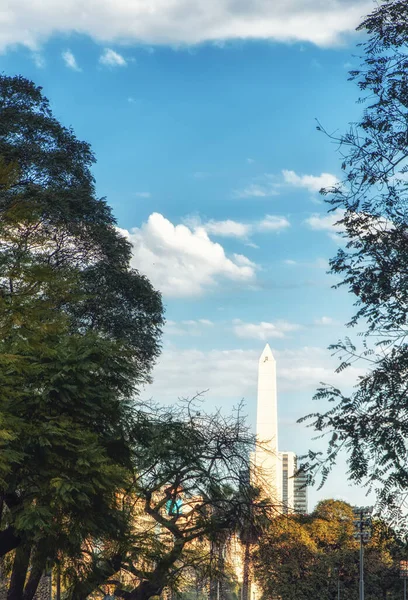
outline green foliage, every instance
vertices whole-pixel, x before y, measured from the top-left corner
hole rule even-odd
[[[198,577],[201,581],[218,578],[225,590],[229,587],[222,548],[233,533],[239,530],[248,513],[249,500],[252,511],[267,518],[268,509],[255,494],[249,480],[245,482],[241,474],[249,470],[249,451],[255,441],[241,417],[224,418],[219,414],[207,415],[190,403],[172,407],[168,410],[152,408],[144,423],[139,425],[139,437],[136,446],[136,465],[133,484],[124,498],[124,504],[129,507],[133,520],[133,528],[126,547],[109,544],[95,553],[91,564],[85,552],[78,570],[72,571],[70,592],[74,598],[89,594],[95,587],[95,575],[103,561],[106,566],[120,555],[122,575],[121,581],[130,581],[130,586],[125,590],[114,569],[110,573],[111,579],[106,579],[106,571],[100,573],[99,586],[112,582],[116,587],[116,595],[130,598],[149,598],[160,593],[166,585],[176,589],[188,587],[193,579]],[[176,503],[180,510],[170,510]]]
[[[115,220],[105,200],[96,197],[93,177],[90,169],[95,160],[89,144],[78,140],[72,130],[61,125],[54,117],[40,87],[21,77],[9,77],[2,75],[0,79],[0,155],[4,165],[13,170],[13,179],[8,186],[0,188],[0,220],[18,223],[12,247],[6,254],[7,259],[19,252],[22,245],[36,255],[36,270],[48,265],[59,270],[75,268],[80,279],[81,301],[62,299],[60,306],[71,318],[72,327],[78,330],[96,330],[115,340],[123,340],[133,348],[134,358],[138,363],[140,382],[148,380],[150,369],[159,352],[159,334],[163,322],[161,298],[146,278],[130,267],[131,245],[117,230]],[[3,242],[2,255],[6,250]],[[36,274],[33,270],[33,285]]]
[[[78,141],[72,131],[64,127],[53,117],[47,100],[33,83],[21,77],[0,76],[0,381],[0,556],[17,547],[11,571],[10,598],[22,597],[26,568],[31,564],[31,574],[26,586],[29,600],[35,591],[34,574],[41,574],[47,558],[52,562],[61,556],[71,560],[80,555],[87,538],[124,540],[128,531],[128,511],[124,510],[119,496],[131,483],[130,473],[134,466],[133,447],[139,431],[139,414],[134,400],[140,383],[148,381],[151,368],[159,351],[160,329],[163,321],[161,299],[148,280],[130,267],[131,246],[119,233],[109,207],[104,200],[96,197],[90,167],[95,160],[88,144]]]
[[[313,513],[308,516],[282,516],[271,523],[268,533],[261,539],[255,562],[256,571],[265,597],[279,597],[283,600],[306,600],[312,597],[323,597],[336,600],[339,586],[341,597],[345,600],[354,600],[358,595],[359,561],[359,542],[353,537],[354,529],[352,507],[345,502],[333,500],[326,500],[319,503]],[[377,520],[373,525],[373,534],[371,540],[365,549],[365,595],[368,600],[375,600],[380,597],[397,599],[401,594],[401,582],[398,576],[398,560],[403,554],[403,546],[401,541],[385,523]]]
[[[349,131],[338,139],[342,159],[343,181],[332,188],[323,191],[343,228],[344,244],[330,262],[331,272],[341,278],[341,282],[355,298],[356,311],[348,326],[362,326],[359,344],[347,338],[330,347],[340,359],[338,371],[359,363],[366,373],[357,380],[353,393],[349,394],[325,385],[316,393],[316,399],[334,403],[329,411],[307,416],[316,431],[330,436],[327,455],[322,457],[310,454],[309,467],[315,472],[320,469],[323,483],[334,464],[339,451],[344,450],[348,453],[349,473],[353,481],[376,491],[381,509],[390,508],[395,514],[408,486],[408,473],[406,457],[406,442],[408,435],[407,387],[408,361],[407,331],[408,285],[407,273],[408,247],[407,175],[408,171],[407,103],[408,93],[408,4],[402,0],[385,0],[364,20],[359,29],[369,34],[362,46],[363,60],[361,67],[350,74],[364,95],[365,110],[359,122],[351,125]]]

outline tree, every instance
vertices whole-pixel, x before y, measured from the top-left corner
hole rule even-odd
[[[53,561],[61,551],[72,556],[79,552],[84,538],[89,535],[109,535],[116,540],[125,530],[124,514],[116,499],[117,491],[128,484],[132,444],[137,414],[127,402],[134,390],[138,375],[138,367],[129,348],[122,342],[109,339],[93,330],[73,333],[68,316],[55,309],[55,302],[79,292],[74,285],[78,280],[76,270],[57,270],[28,258],[26,253],[20,252],[18,289],[13,288],[13,293],[0,295],[0,376],[2,383],[0,394],[1,435],[0,440],[0,487],[2,495],[2,554],[16,548],[11,575],[8,598],[32,598],[47,559]],[[31,575],[24,588],[28,565],[31,564]],[[2,243],[8,244],[8,240],[3,229]],[[41,293],[32,293],[33,287],[41,289]]]
[[[238,525],[238,535],[244,550],[243,561],[243,575],[241,600],[250,600],[250,594],[251,576],[253,569],[253,550],[269,526],[271,518],[279,514],[282,510],[282,506],[268,506],[269,499],[262,499],[260,489],[248,487],[251,475],[248,471],[242,481],[242,487],[243,497],[246,497],[245,510]],[[253,478],[254,472],[251,473]]]
[[[146,424],[144,443],[140,445],[133,484],[125,501],[133,507],[134,526],[127,550],[121,553],[116,546],[108,546],[101,552],[97,547],[90,562],[88,554],[84,554],[80,568],[75,567],[71,573],[74,577],[70,590],[71,597],[77,600],[84,598],[98,587],[113,586],[115,595],[128,600],[146,600],[161,593],[166,586],[178,586],[193,570],[205,579],[211,566],[212,543],[235,531],[248,509],[248,498],[253,496],[251,482],[242,483],[242,472],[249,469],[249,451],[255,441],[239,414],[234,418],[224,418],[220,414],[206,415],[189,404],[177,410],[174,406],[167,414],[160,410]],[[119,566],[113,562],[119,557],[122,577],[118,577]],[[259,504],[266,517],[270,507]]]
[[[344,286],[355,297],[357,310],[348,325],[352,327],[362,326],[361,344],[348,338],[330,347],[340,358],[339,371],[358,361],[366,368],[366,374],[358,379],[352,395],[323,384],[315,398],[328,400],[334,404],[329,411],[306,416],[317,431],[331,436],[326,457],[310,453],[308,466],[312,474],[320,469],[323,483],[341,450],[348,452],[349,478],[376,491],[380,507],[397,511],[405,501],[408,488],[406,442],[408,434],[407,371],[408,366],[407,323],[408,291],[408,211],[407,206],[408,132],[408,5],[402,0],[385,0],[364,20],[358,29],[369,34],[362,46],[364,53],[362,68],[351,72],[351,77],[363,92],[366,105],[361,121],[351,126],[349,131],[337,139],[342,157],[343,182],[323,192],[343,231],[344,244],[330,262],[330,272],[343,278],[338,286]]]
[[[337,598],[339,585],[343,600],[354,600],[358,590],[358,566],[359,543],[354,537],[353,512],[351,506],[344,502],[336,500],[324,500],[317,505],[313,513],[307,516],[289,515],[280,517],[271,522],[268,532],[261,540],[256,556],[256,573],[265,596],[270,597],[280,597],[284,600],[304,599],[324,596],[332,600]],[[365,595],[368,600],[375,600],[379,597],[397,599],[401,593],[401,583],[398,577],[398,562],[403,546],[402,542],[384,521],[375,520],[373,524],[373,535],[365,550]]]
[[[0,76],[0,376],[2,383],[0,394],[0,556],[9,555],[11,572],[8,598],[31,600],[47,559],[52,563],[62,553],[69,557],[80,555],[84,540],[90,536],[120,540],[127,531],[126,513],[118,501],[118,491],[128,487],[133,465],[132,449],[144,418],[134,400],[140,383],[149,380],[151,368],[159,351],[160,329],[163,321],[161,298],[146,278],[130,267],[131,247],[118,232],[113,216],[105,201],[96,197],[90,167],[94,159],[88,144],[78,141],[72,131],[62,126],[53,116],[40,88],[23,78]]]
[[[320,577],[316,583],[316,576],[313,569],[316,559],[317,549],[315,543],[305,528],[301,526],[298,518],[290,516],[280,516],[272,522],[269,531],[260,541],[259,547],[255,554],[255,570],[256,576],[264,593],[268,597],[281,597],[285,600],[301,600],[312,597],[315,587],[321,584]]]
[[[47,244],[41,248],[44,260],[58,270],[67,266],[78,269],[83,294],[81,301],[67,302],[61,307],[70,315],[73,329],[102,331],[112,339],[125,341],[134,349],[134,360],[138,361],[140,382],[148,381],[150,369],[159,353],[160,329],[163,323],[161,295],[153,289],[148,279],[130,267],[131,245],[118,231],[110,208],[104,199],[97,198],[91,168],[95,160],[89,144],[78,140],[72,130],[61,125],[54,117],[40,87],[20,76],[10,77],[2,75],[0,79],[0,154],[4,163],[17,169],[13,184],[1,189],[0,202],[0,218],[18,218],[18,213],[30,207],[30,221],[24,231],[20,228],[20,244],[25,240],[30,245],[32,234],[38,235],[39,227]]]

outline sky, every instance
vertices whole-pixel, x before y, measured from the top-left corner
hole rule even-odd
[[[154,383],[142,390],[141,397],[167,403],[199,394],[205,410],[221,409],[226,415],[243,400],[251,427],[256,421],[257,361],[268,341],[278,364],[279,448],[302,454],[325,445],[312,439],[314,431],[295,421],[307,413],[327,408],[312,399],[319,382],[332,383],[349,391],[362,371],[358,366],[335,375],[336,360],[326,347],[351,332],[344,326],[353,313],[352,299],[344,289],[332,289],[337,280],[326,271],[341,242],[335,216],[329,213],[318,190],[339,180],[341,160],[335,144],[315,128],[318,120],[330,132],[342,132],[361,115],[358,88],[348,80],[348,71],[359,64],[356,26],[375,5],[369,0],[75,0],[2,0],[0,14],[0,69],[8,75],[21,74],[42,86],[56,117],[91,144],[98,160],[94,168],[98,194],[106,197],[124,234],[133,242],[133,266],[148,276],[163,295],[167,322],[164,329],[162,354],[153,372]],[[337,497],[359,505],[368,503],[363,490],[347,485],[345,461],[341,462],[322,490],[309,490],[311,507],[320,498]]]

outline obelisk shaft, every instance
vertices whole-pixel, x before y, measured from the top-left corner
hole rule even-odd
[[[257,418],[257,437],[258,445],[255,455],[255,463],[260,472],[260,479],[265,494],[277,504],[281,502],[282,493],[281,489],[282,485],[281,468],[278,451],[277,397],[276,378],[276,363],[269,345],[267,343],[259,360],[258,375]]]

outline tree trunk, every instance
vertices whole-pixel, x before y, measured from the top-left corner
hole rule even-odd
[[[84,600],[102,584],[120,570],[122,562],[122,557],[118,554],[109,559],[98,564],[90,574],[88,578],[82,581],[79,581],[71,590],[71,600]]]
[[[130,600],[149,600],[153,596],[159,596],[162,592],[165,586],[165,584],[162,585],[154,584],[150,582],[144,581],[135,589],[131,593]]]
[[[17,548],[15,555],[11,577],[9,588],[7,596],[7,600],[23,600],[23,594],[26,577],[29,564],[31,548],[25,545]]]
[[[211,541],[210,552],[210,570],[209,593],[209,600],[217,600],[218,590],[218,585],[217,568],[218,566],[216,557],[217,553],[217,545],[215,541]]]
[[[149,600],[153,596],[159,596],[162,592],[165,587],[165,583],[160,584],[158,583],[153,583],[149,581],[143,581],[135,588],[131,591],[120,590],[120,589],[115,590],[115,596],[122,598],[125,600]]]
[[[56,570],[56,595],[55,600],[61,600],[61,565],[60,560],[57,561]]]
[[[15,534],[14,529],[11,525],[4,530],[0,532],[0,557],[5,556],[9,552],[17,548],[21,541],[19,537]]]
[[[249,596],[250,592],[250,577],[251,555],[251,544],[247,541],[245,544],[243,571],[242,596],[242,600],[250,600]]]
[[[225,557],[226,543],[227,542],[223,541],[218,544],[218,563],[217,567],[218,575],[218,589],[217,600],[226,600],[227,595],[226,590],[226,585],[225,562]]]
[[[38,586],[46,565],[46,560],[39,561],[41,562],[34,561],[31,570],[27,583],[25,586],[23,596],[23,600],[33,600],[35,594],[37,590]]]

